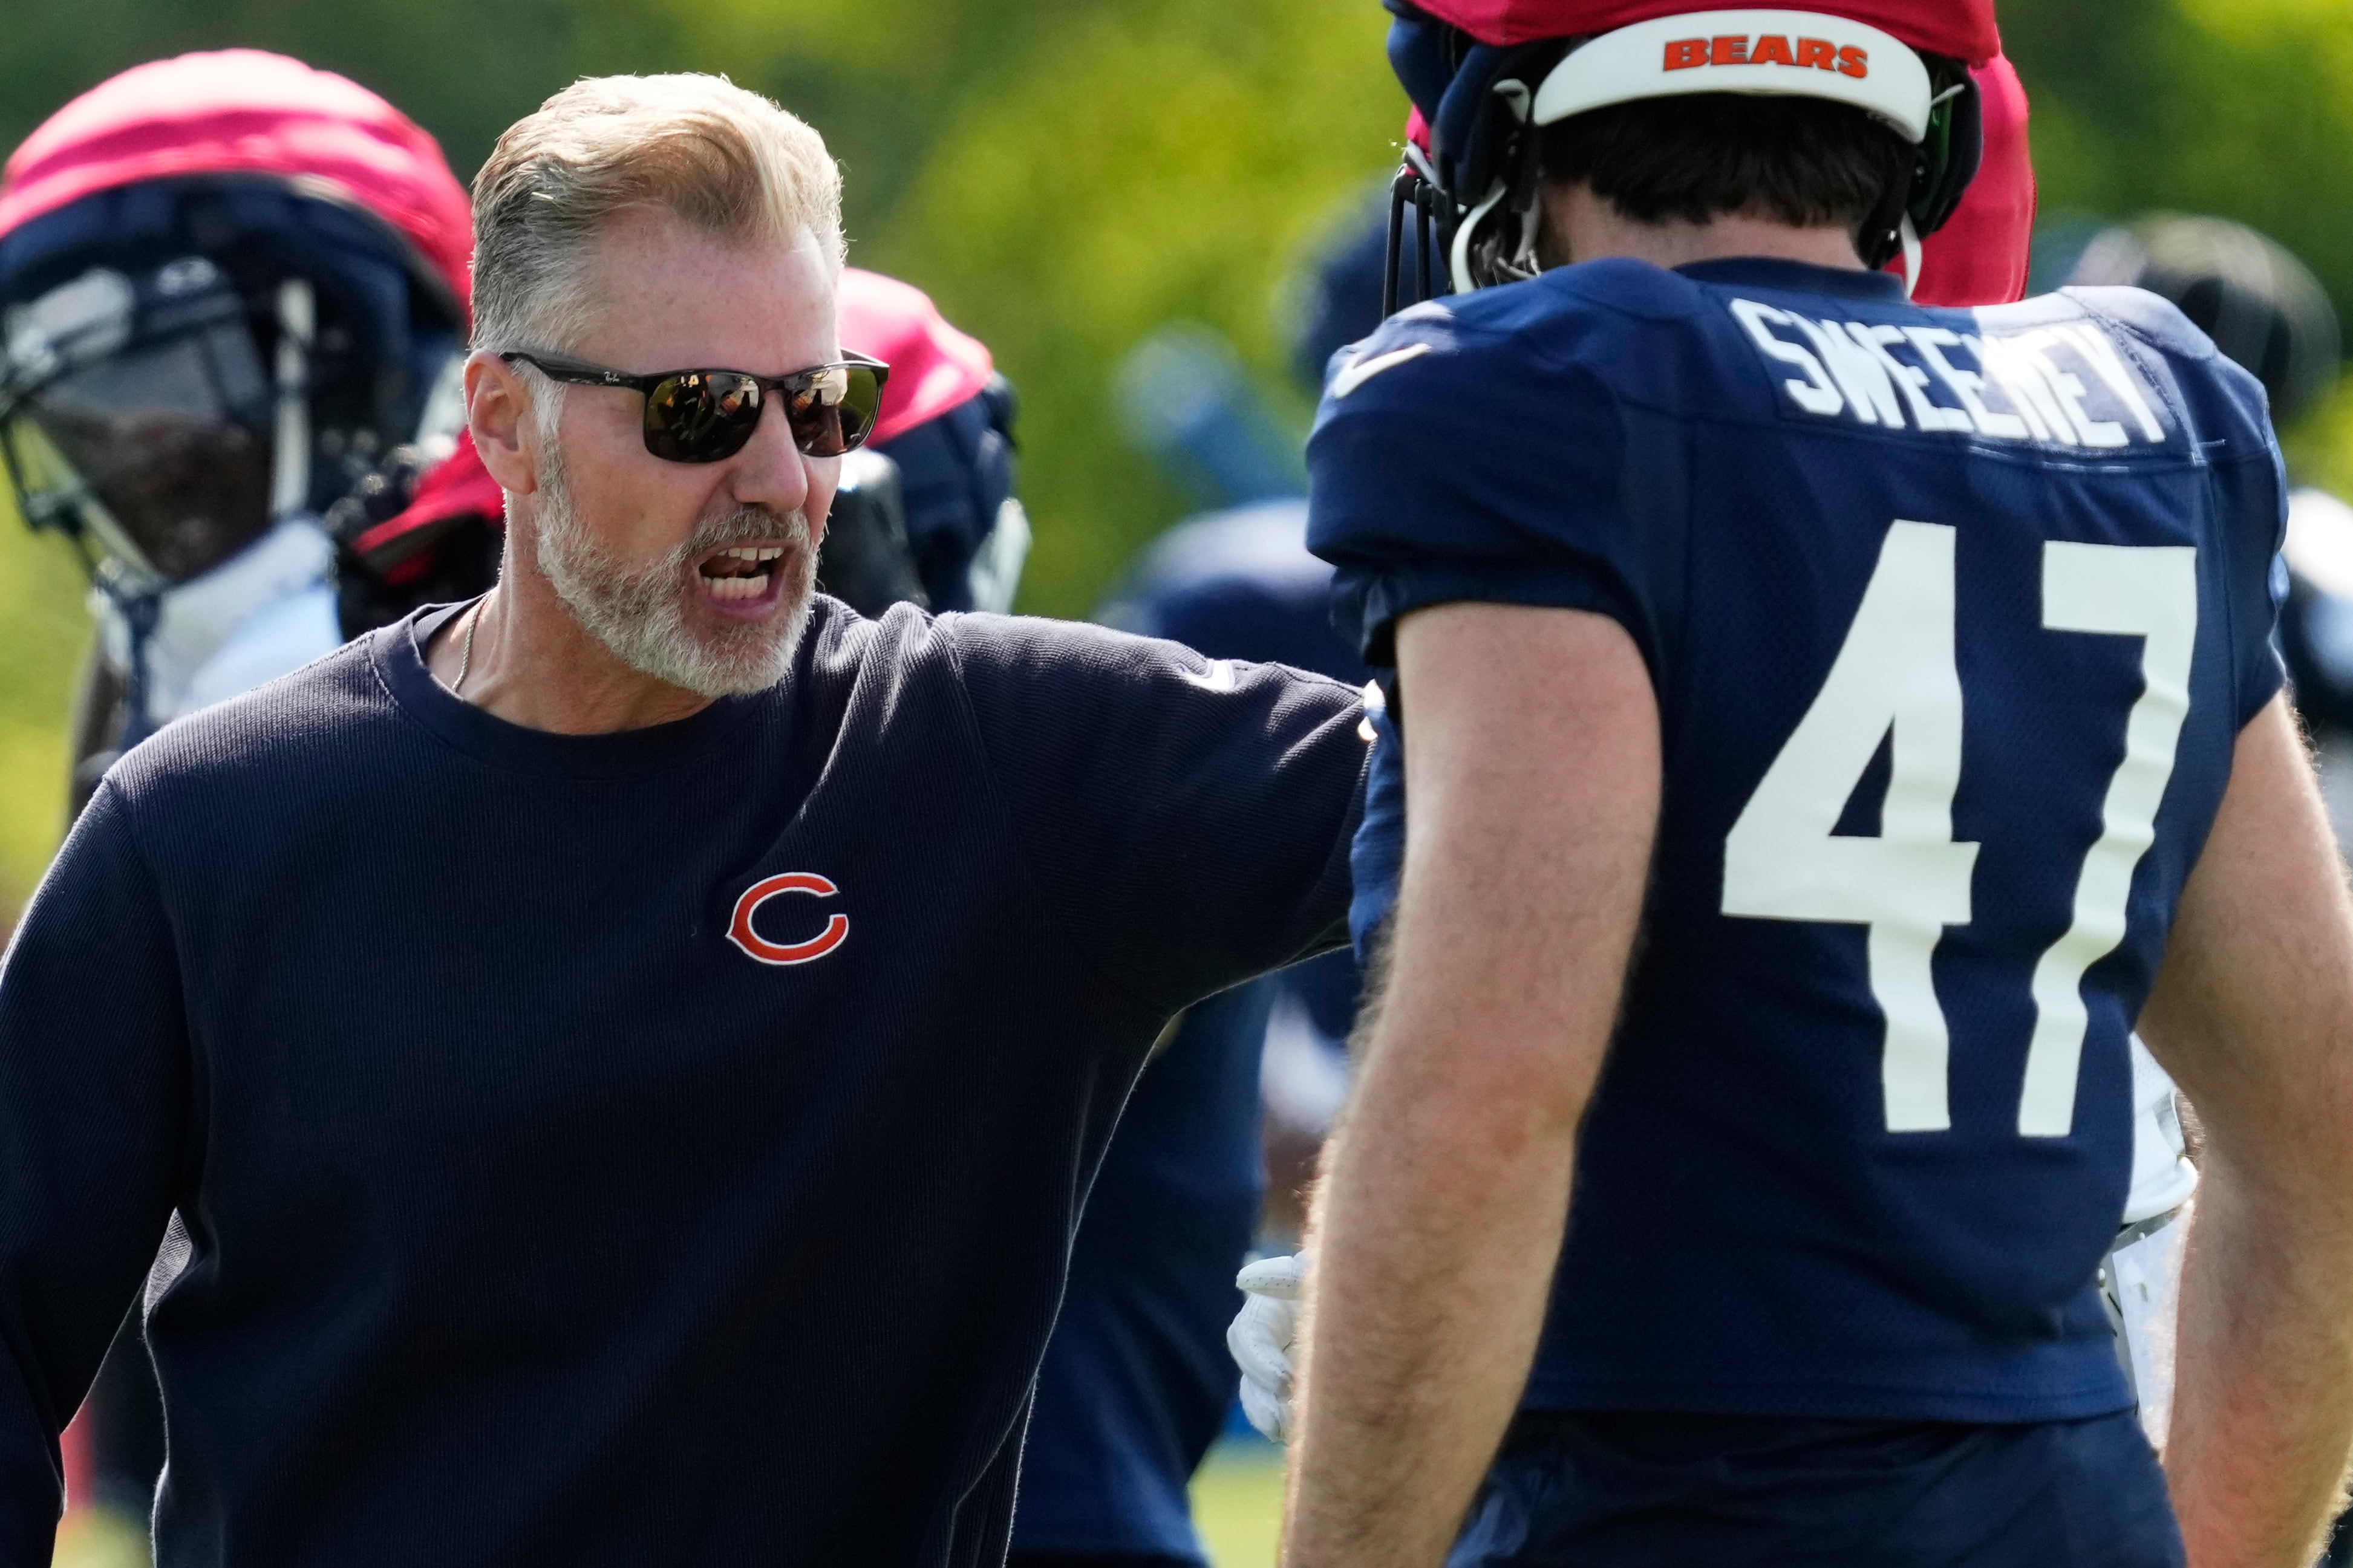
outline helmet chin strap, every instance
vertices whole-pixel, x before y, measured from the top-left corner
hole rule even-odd
[[[1508,164],[1485,195],[1457,226],[1449,262],[1452,287],[1456,293],[1469,294],[1499,279],[1475,276],[1472,250],[1483,226],[1492,218],[1519,230],[1515,236],[1496,237],[1497,247],[1492,268],[1504,280],[1519,280],[1535,275],[1533,256],[1536,225],[1533,205],[1525,210],[1504,205],[1514,199],[1515,182],[1514,169]],[[1533,110],[1534,94],[1525,83],[1514,78],[1494,82],[1491,93],[1503,101],[1525,138]],[[1520,195],[1532,197],[1533,191],[1523,190]]]
[[[1456,226],[1450,264],[1453,291],[1466,295],[1478,289],[1482,285],[1472,277],[1470,252],[1472,240],[1483,223],[1508,195],[1507,185],[1498,179],[1486,197]]]
[[[1900,219],[1899,233],[1905,267],[1905,292],[1907,299],[1913,296],[1920,281],[1924,258],[1923,243],[1913,218],[1908,212]]]

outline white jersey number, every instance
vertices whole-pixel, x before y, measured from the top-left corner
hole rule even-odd
[[[1903,520],[1892,525],[1853,622],[1821,689],[1726,837],[1723,911],[1733,916],[1865,925],[1870,986],[1884,1017],[1881,1087],[1890,1131],[1947,1130],[1948,1028],[1934,987],[1932,956],[1945,927],[1968,924],[1977,845],[1952,838],[1951,807],[1962,764],[1963,699],[1955,651],[1955,530]],[[2126,755],[2105,792],[2102,833],[2080,868],[2070,930],[2040,958],[2031,982],[2037,1012],[2018,1117],[2022,1136],[2064,1136],[2072,1128],[2077,1073],[2089,1018],[2079,990],[2085,971],[2123,941],[2132,874],[2149,845],[2186,712],[2198,607],[2194,547],[2137,548],[2049,542],[2043,559],[2043,625],[2052,631],[2141,637],[2145,689],[2126,721]],[[1837,835],[1832,831],[1884,739],[1893,763],[1877,838]]]

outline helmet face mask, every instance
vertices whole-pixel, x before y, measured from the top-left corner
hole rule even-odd
[[[0,373],[0,431],[28,519],[74,531],[141,579],[164,587],[204,574],[288,516],[322,513],[401,444],[415,439],[441,372],[459,355],[462,310],[386,223],[343,200],[277,177],[243,175],[164,181],[99,194],[29,223],[0,242],[0,300],[7,300],[5,366]]]
[[[110,268],[94,268],[10,313],[3,413],[10,465],[30,517],[87,531],[127,568],[169,584],[201,574],[260,534],[269,520],[271,390],[236,292],[204,258],[178,258],[137,282]]]
[[[36,129],[12,157],[0,187],[0,452],[28,521],[69,534],[90,569],[105,669],[121,689],[111,717],[82,728],[80,744],[130,743],[161,722],[229,692],[214,683],[297,666],[339,641],[328,510],[419,440],[437,457],[456,447],[448,371],[461,360],[468,322],[470,202],[431,137],[364,87],[279,54],[236,49],[186,54],[134,67],[82,93]],[[471,552],[467,594],[489,577],[488,556]]]

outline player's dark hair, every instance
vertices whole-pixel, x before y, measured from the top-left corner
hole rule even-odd
[[[1818,99],[1709,93],[1635,101],[1588,111],[1540,130],[1538,164],[1547,183],[1588,184],[1623,216],[1640,223],[1703,222],[1739,213],[1797,226],[1859,227],[1883,205],[1893,184],[1909,179],[1917,154],[1896,132],[1860,109]]]

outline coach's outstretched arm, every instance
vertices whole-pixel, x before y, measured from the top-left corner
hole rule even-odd
[[[59,1432],[75,1413],[162,1239],[185,1152],[183,1135],[190,1078],[173,929],[139,848],[125,802],[111,784],[102,785],[61,850],[0,963],[0,1563],[48,1563],[60,1508]]]
[[[2284,700],[2276,698],[2240,735],[2225,799],[2180,901],[2163,966],[2139,1022],[2143,1037],[2197,1106],[2209,1137],[2182,1293],[2175,1401],[2165,1459],[2192,1568],[2301,1568],[2314,1560],[2337,1501],[2353,1434],[2353,1320],[2346,1288],[2353,1274],[2353,903],[2309,763]]]
[[[1581,611],[1458,603],[1409,616],[1397,635],[1409,795],[1413,802],[1388,979],[1359,1087],[1322,1188],[1285,1559],[1289,1568],[1379,1568],[1440,1562],[1521,1394],[1541,1331],[1564,1226],[1577,1131],[1613,1026],[1643,895],[1660,790],[1658,720],[1651,679],[1633,641],[1615,621]]]

